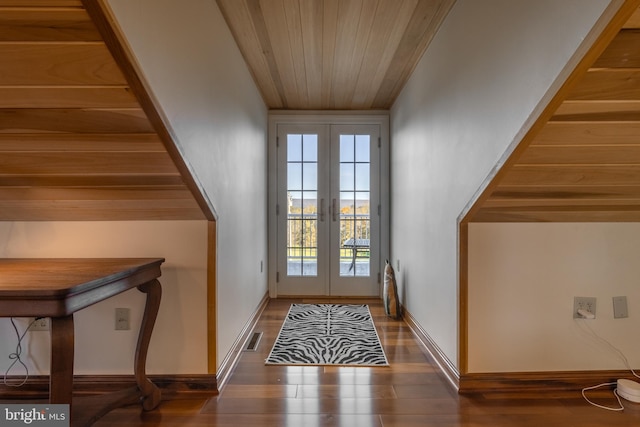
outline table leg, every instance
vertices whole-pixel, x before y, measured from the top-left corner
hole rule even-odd
[[[134,364],[134,372],[137,384],[142,394],[142,405],[145,410],[151,410],[159,405],[161,398],[161,390],[152,382],[146,377],[146,359],[151,335],[159,309],[162,291],[161,286],[158,280],[153,280],[137,287],[138,290],[147,294],[145,309],[139,333]]]
[[[50,403],[55,404],[67,404],[71,405],[73,384],[74,346],[74,327],[73,314],[63,317],[55,317],[51,318],[50,326],[51,346],[50,389]]]
[[[355,266],[357,251],[356,247],[354,246],[352,249],[352,261],[348,271],[350,272]]]

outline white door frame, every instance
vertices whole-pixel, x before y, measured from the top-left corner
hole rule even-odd
[[[277,197],[277,125],[282,124],[302,125],[307,124],[337,125],[342,124],[354,125],[363,124],[377,124],[380,128],[380,227],[380,259],[376,260],[378,265],[371,264],[371,274],[378,277],[378,294],[381,296],[383,263],[389,256],[389,226],[390,222],[389,171],[389,116],[387,111],[356,111],[334,112],[304,111],[278,111],[270,113],[269,117],[268,142],[268,255],[268,284],[270,297],[277,298],[277,234],[277,219],[276,210],[278,202]]]

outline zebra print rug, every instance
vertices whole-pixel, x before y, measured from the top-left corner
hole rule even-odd
[[[375,328],[367,305],[317,304],[292,304],[274,345],[265,363],[269,365],[347,365],[370,366],[388,366],[388,362]]]

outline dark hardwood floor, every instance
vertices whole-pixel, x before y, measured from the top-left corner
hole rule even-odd
[[[208,398],[178,398],[164,401],[156,411],[142,412],[138,405],[114,410],[96,423],[96,427],[123,426],[226,426],[232,427],[265,426],[313,427],[328,426],[361,427],[404,427],[425,426],[504,427],[508,426],[541,427],[567,426],[584,427],[608,426],[615,427],[640,426],[640,404],[625,402],[625,412],[611,412],[591,406],[584,401],[579,392],[537,394],[497,395],[492,394],[460,396],[447,384],[406,325],[386,318],[380,301],[367,300],[391,366],[371,368],[323,367],[289,367],[265,366],[264,363],[291,303],[315,300],[270,300],[255,330],[265,333],[256,352],[244,352],[228,383],[219,395]],[[608,393],[598,393],[599,402],[612,405],[616,402]],[[339,302],[364,302],[339,300]]]

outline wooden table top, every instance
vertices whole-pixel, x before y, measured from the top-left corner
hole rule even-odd
[[[155,279],[161,275],[160,265],[164,262],[163,258],[32,258],[28,259],[12,258],[0,259],[0,316],[28,317],[32,316],[53,317],[64,316],[102,300]]]

